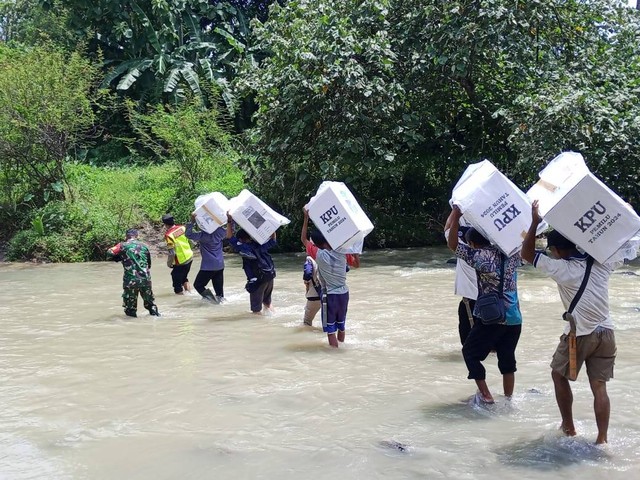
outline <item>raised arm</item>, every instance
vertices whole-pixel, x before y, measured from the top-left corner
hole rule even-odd
[[[309,241],[308,238],[308,222],[309,220],[308,211],[305,206],[303,209],[304,214],[303,223],[301,231],[301,235],[300,239],[305,249]]]
[[[538,200],[534,200],[532,204],[532,221],[528,231],[523,241],[521,255],[524,260],[531,264],[533,264],[535,256],[535,243],[537,227],[543,221],[539,213]]]
[[[462,213],[457,205],[454,205],[447,221],[447,223],[449,226],[449,234],[447,240],[447,245],[451,250],[455,252],[458,246],[458,240],[459,220],[462,215]]]
[[[196,241],[200,241],[203,235],[203,232],[199,231],[200,232],[195,232],[193,231],[194,225],[196,221],[196,217],[195,213],[192,213],[191,216],[190,223],[189,221],[186,225],[186,230],[185,235],[188,239]]]
[[[233,219],[231,215],[227,211],[227,219],[226,234],[226,238],[229,239],[234,236],[233,235]]]

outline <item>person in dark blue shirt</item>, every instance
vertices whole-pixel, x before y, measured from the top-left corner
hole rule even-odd
[[[229,240],[230,247],[242,257],[244,270],[247,278],[245,289],[250,293],[250,303],[252,314],[262,314],[264,306],[265,313],[273,311],[272,302],[272,295],[276,271],[273,259],[267,251],[277,245],[275,231],[265,244],[261,245],[251,238],[247,232],[241,229],[234,234],[232,216],[228,215],[227,231],[226,235]]]

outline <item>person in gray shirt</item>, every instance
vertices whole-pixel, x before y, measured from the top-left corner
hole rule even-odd
[[[312,237],[313,242],[318,248],[316,259],[322,290],[323,310],[322,315],[323,331],[327,333],[329,345],[337,349],[340,342],[344,342],[346,333],[345,327],[347,310],[349,301],[349,290],[346,283],[347,265],[347,258],[345,254],[334,251],[324,237],[319,231],[313,231]]]

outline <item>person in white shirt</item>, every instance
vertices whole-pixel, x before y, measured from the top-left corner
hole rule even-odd
[[[564,308],[568,310],[582,283],[587,269],[587,263],[593,262],[586,286],[570,315],[575,323],[577,373],[585,363],[590,385],[594,398],[594,408],[598,433],[596,444],[606,443],[610,413],[610,402],[605,383],[612,378],[616,353],[616,347],[613,322],[609,313],[608,294],[608,281],[613,270],[622,263],[602,264],[577,251],[576,245],[556,231],[549,232],[547,239],[551,258],[535,250],[536,229],[542,220],[538,211],[538,202],[534,200],[532,208],[532,223],[523,242],[522,257],[536,268],[550,276],[556,282]],[[552,359],[551,366],[556,398],[562,419],[561,429],[567,436],[575,436],[576,432],[572,414],[573,395],[569,380],[569,338],[570,326],[568,321]]]
[[[454,285],[454,294],[462,297],[458,307],[458,330],[461,343],[463,345],[475,321],[472,314],[478,294],[477,277],[475,269],[464,261],[460,260],[456,262],[456,269]],[[470,227],[462,224],[464,219],[461,217],[458,233],[459,241],[464,241],[464,236]],[[445,224],[444,239],[448,239],[449,232],[453,221],[451,214]]]

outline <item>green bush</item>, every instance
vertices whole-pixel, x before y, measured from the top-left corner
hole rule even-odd
[[[33,254],[36,249],[36,245],[41,237],[33,230],[22,230],[13,236],[8,243],[7,248],[7,258],[12,261],[21,260],[28,260],[34,258]]]
[[[208,168],[206,178],[197,183],[195,192],[176,179],[176,168],[170,163],[152,166],[114,169],[91,166],[84,164],[70,164],[67,169],[71,196],[69,200],[50,202],[43,207],[32,211],[22,230],[15,235],[8,246],[8,258],[12,260],[36,259],[40,261],[63,262],[76,262],[92,260],[103,260],[107,249],[122,239],[126,228],[140,227],[149,223],[160,226],[160,217],[170,211],[178,221],[186,221],[192,211],[195,198],[200,194],[219,191],[229,197],[237,195],[244,187],[242,172],[230,163],[236,159],[228,156],[225,162],[216,162]]]

